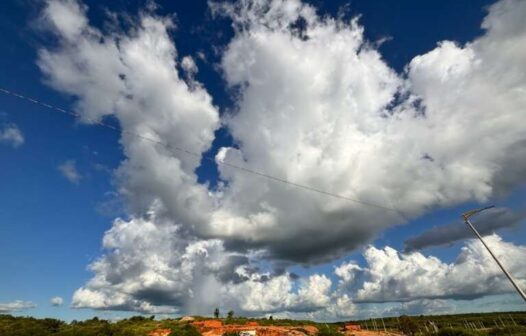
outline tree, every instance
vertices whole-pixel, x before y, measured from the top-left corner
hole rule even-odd
[[[269,317],[269,320],[273,321],[271,320],[273,320],[273,316],[271,314]]]
[[[219,318],[220,313],[219,308],[215,308],[214,313],[215,318]]]
[[[400,329],[405,335],[412,336],[417,332],[418,328],[417,324],[415,323],[413,319],[406,315],[403,315],[399,317]]]
[[[227,317],[230,319],[231,317],[232,319],[234,315],[234,311],[232,310],[231,309],[228,313]]]
[[[338,331],[335,326],[330,326],[327,324],[325,324],[320,326],[318,331],[317,336],[340,336],[343,335],[339,332]]]
[[[179,325],[181,324],[177,324],[170,327],[171,330],[172,328],[172,334],[171,332],[170,336],[202,336],[199,332],[193,325],[189,324]]]

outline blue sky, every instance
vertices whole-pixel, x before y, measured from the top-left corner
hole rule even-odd
[[[140,293],[119,303],[113,303],[121,294],[119,284],[113,283],[106,288],[89,285],[95,274],[109,278],[105,271],[89,271],[88,266],[120,249],[120,256],[129,253],[141,257],[133,246],[103,245],[102,238],[118,216],[129,222],[147,217],[145,208],[172,198],[163,191],[156,193],[173,171],[153,177],[159,162],[144,171],[123,166],[123,161],[140,162],[144,157],[132,158],[139,145],[111,130],[86,123],[9,95],[0,94],[0,132],[15,128],[23,135],[23,143],[19,144],[9,136],[0,142],[0,254],[0,305],[21,300],[36,304],[34,308],[10,311],[15,314],[56,317],[68,320],[86,318],[95,315],[113,318],[139,313],[205,313],[208,306],[218,304],[250,315],[279,314],[320,319],[340,319],[361,316],[359,310],[388,315],[398,309],[410,312],[479,311],[480,304],[488,301],[487,310],[515,310],[524,308],[503,280],[501,286],[473,294],[477,300],[460,300],[461,293],[451,293],[438,300],[428,299],[419,292],[409,300],[356,292],[360,284],[337,285],[342,278],[333,272],[336,267],[354,262],[365,270],[368,261],[362,256],[369,243],[379,249],[389,246],[401,252],[408,238],[418,236],[434,227],[455,222],[463,211],[485,204],[493,204],[515,216],[507,227],[494,228],[503,241],[513,245],[520,256],[526,241],[524,177],[515,178],[500,192],[490,192],[479,198],[475,189],[468,198],[450,195],[463,192],[443,185],[435,191],[449,196],[419,206],[401,205],[410,220],[403,224],[397,219],[373,218],[380,223],[370,234],[364,232],[363,216],[342,226],[364,237],[362,243],[344,244],[333,249],[314,243],[308,257],[297,256],[286,248],[287,242],[263,238],[233,236],[208,228],[184,235],[182,241],[219,239],[223,245],[217,258],[227,264],[235,257],[246,256],[251,263],[238,265],[260,271],[246,276],[257,285],[236,286],[235,280],[226,293],[227,299],[203,303],[203,311],[193,307],[186,296],[163,300]],[[223,147],[242,148],[251,142],[239,127],[252,120],[228,121],[231,114],[249,115],[258,120],[257,113],[244,110],[261,102],[243,105],[250,95],[235,82],[236,70],[228,67],[228,56],[236,57],[236,50],[229,44],[235,40],[252,45],[231,21],[242,14],[212,15],[205,1],[179,2],[158,2],[156,8],[143,15],[172,20],[173,26],[168,35],[176,49],[179,75],[184,79],[182,57],[191,56],[198,69],[186,83],[198,82],[212,102],[196,101],[203,111],[215,110],[220,121],[203,118],[189,132],[208,128],[214,138],[198,139],[193,149],[214,157]],[[407,67],[413,58],[442,47],[436,45],[443,40],[455,41],[459,48],[485,35],[481,25],[493,1],[357,1],[309,1],[301,6],[317,9],[316,21],[329,16],[346,23],[358,15],[367,47],[379,53],[381,62],[403,80],[412,80]],[[60,26],[53,27],[52,3],[65,6],[78,3],[73,1],[28,2],[12,0],[0,3],[0,44],[4,46],[0,62],[0,87],[85,115],[96,104],[84,95],[100,78],[82,80],[90,75],[83,74],[68,84],[60,80],[60,65],[51,60],[43,67],[42,50],[75,59],[83,55],[64,46],[76,44],[62,35]],[[143,1],[114,1],[110,3],[85,0],[81,5],[91,27],[106,35],[111,29],[109,12],[121,17],[121,34],[130,37],[148,3]],[[244,198],[243,190],[273,188],[271,183],[256,176],[232,177],[226,170],[221,178],[215,163],[205,160],[194,167],[196,185],[205,185],[212,193],[222,190],[228,194],[229,183],[242,186],[231,202]],[[255,305],[250,302],[238,302],[230,297],[246,293],[264,282],[265,271],[276,281],[290,287],[291,306]],[[446,263],[453,263],[466,246],[464,238],[443,246],[429,245],[421,251],[425,256],[433,255]],[[345,287],[345,295],[356,299],[358,306],[347,315],[333,314],[329,306]],[[166,204],[158,216],[167,217],[174,227],[194,230],[189,214],[183,215]],[[525,137],[521,129],[508,132],[513,139],[494,146],[482,142],[482,151],[510,150]],[[290,234],[299,240],[317,233],[316,227],[331,224],[331,214],[318,222]],[[303,285],[313,291],[326,283],[321,277],[330,281],[330,289],[321,290],[321,298],[299,298]],[[525,163],[520,155],[515,162],[497,156],[494,163],[499,167],[513,165],[522,173]],[[106,296],[102,306],[76,291],[81,287]],[[367,191],[384,186],[371,183],[360,196],[381,204],[386,201]],[[125,111],[103,119],[115,125],[130,122]],[[275,175],[285,171],[270,165],[266,168],[256,163],[248,168]],[[509,121],[519,113],[512,109],[523,103],[519,99],[515,105],[506,105]],[[296,190],[289,197],[306,194],[324,205],[323,197]],[[52,307],[50,299],[57,296],[64,298],[63,306]],[[259,155],[245,149],[245,164]],[[503,168],[492,170],[493,176],[513,174]],[[247,201],[246,208],[236,208],[232,212],[244,213],[255,206]],[[202,282],[222,285],[215,274]],[[257,81],[251,82],[250,74],[242,74],[250,87],[257,88]],[[286,139],[266,148],[287,147]],[[169,287],[159,293],[189,290]],[[301,180],[300,184],[317,183],[316,178]],[[265,209],[266,199],[253,201]],[[178,258],[177,251],[160,251]],[[297,211],[284,205],[283,213]],[[144,201],[141,191],[153,198]],[[160,130],[172,134],[183,130]],[[184,189],[185,185],[174,185],[173,189]],[[265,232],[254,231],[254,235],[265,236]],[[159,309],[143,308],[150,303]],[[519,80],[517,86],[523,88],[526,83]],[[176,267],[177,261],[171,261],[168,267]],[[274,50],[287,56],[287,50]],[[134,179],[147,173],[148,178]],[[225,272],[235,272],[224,265]],[[191,288],[204,291],[209,287]],[[131,132],[145,129],[137,126]],[[225,159],[238,159],[234,154]]]

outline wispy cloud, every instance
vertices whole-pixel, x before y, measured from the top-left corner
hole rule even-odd
[[[451,244],[457,241],[468,238],[472,238],[473,234],[461,220],[459,220],[449,224],[441,226],[436,226],[429,230],[417,236],[409,238],[405,242],[405,252],[409,252],[422,249],[433,246],[441,246]],[[477,220],[476,225],[479,232],[483,235],[491,234],[498,230],[505,228],[510,228],[515,226],[526,217],[526,212],[516,213],[509,209],[505,208],[495,208],[481,214]]]
[[[77,184],[79,183],[82,177],[78,171],[76,167],[76,162],[73,160],[68,160],[58,166],[58,169],[62,174],[65,177],[72,183]]]
[[[9,124],[0,129],[0,143],[5,143],[10,145],[15,148],[16,148],[24,144],[25,140],[23,134],[16,124]]]
[[[5,303],[0,303],[0,313],[10,313],[24,310],[33,308],[37,307],[35,306],[37,305],[29,301],[16,300],[11,302]]]

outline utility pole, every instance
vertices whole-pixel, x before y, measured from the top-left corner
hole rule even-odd
[[[483,208],[474,210],[466,212],[462,216],[465,222],[471,229],[479,239],[499,266],[503,272],[512,284],[521,297],[526,303],[526,295],[523,291],[518,285],[515,280],[511,275],[505,268],[498,259],[486,243],[482,237],[472,224],[469,219],[470,217],[483,211],[495,207],[493,206]]]

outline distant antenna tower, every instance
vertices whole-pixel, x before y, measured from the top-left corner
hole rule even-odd
[[[515,280],[511,275],[505,268],[498,259],[483,239],[482,237],[470,221],[469,219],[470,217],[479,213],[483,211],[494,207],[493,205],[488,207],[472,210],[462,214],[462,216],[465,222],[471,229],[479,239],[499,266],[503,272],[512,284],[521,297],[526,303],[526,295],[523,291],[518,285]]]

